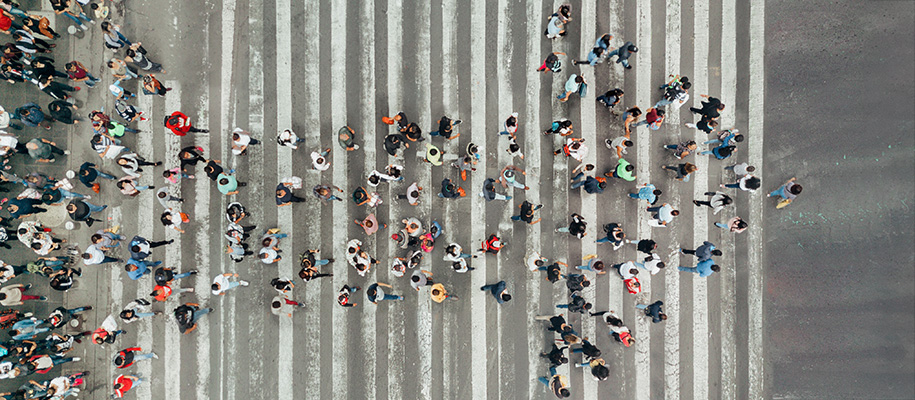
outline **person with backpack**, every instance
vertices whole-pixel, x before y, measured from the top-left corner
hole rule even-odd
[[[564,85],[564,92],[560,94],[555,98],[559,99],[562,103],[568,101],[570,97],[573,93],[578,93],[580,97],[585,97],[587,90],[587,83],[582,76],[572,74],[569,78]]]
[[[571,221],[568,227],[564,227],[556,228],[555,232],[559,233],[561,232],[570,234],[580,239],[587,235],[586,228],[587,230],[587,224],[583,217],[576,213],[572,213],[570,217]]]
[[[652,317],[652,323],[659,323],[663,321],[667,320],[667,316],[661,308],[663,302],[659,300],[648,305],[642,304],[636,304],[636,308],[644,311],[644,315]]]
[[[620,63],[627,69],[632,69],[629,63],[629,59],[633,53],[638,53],[638,49],[632,42],[628,41],[621,46],[609,52],[606,57],[611,60],[614,55],[618,57],[615,63]]]
[[[542,218],[538,218],[537,220],[533,220],[534,212],[542,208],[543,204],[534,205],[526,200],[518,206],[521,210],[519,215],[510,217],[512,221],[521,221],[525,222],[530,225],[536,224],[540,222]]]
[[[186,303],[174,309],[174,315],[178,324],[180,332],[183,334],[187,334],[196,329],[198,320],[205,315],[213,311],[213,308],[201,308],[199,304],[193,303]]]
[[[132,366],[135,362],[153,358],[157,359],[159,358],[155,353],[151,352],[143,354],[136,354],[142,351],[142,348],[138,347],[131,347],[118,352],[113,361],[114,366],[118,369],[123,369]]]
[[[190,132],[195,132],[206,133],[210,130],[194,127],[191,123],[190,118],[186,115],[179,111],[175,111],[170,115],[165,117],[164,122],[165,127],[169,128],[176,136],[184,136]]]
[[[504,280],[500,280],[499,282],[492,284],[485,285],[480,288],[481,291],[490,291],[490,293],[496,300],[500,305],[512,299],[512,296],[508,292],[506,288],[507,284]]]
[[[545,73],[550,72],[556,73],[561,72],[561,62],[558,56],[567,54],[560,52],[555,52],[548,54],[541,66],[536,71]]]

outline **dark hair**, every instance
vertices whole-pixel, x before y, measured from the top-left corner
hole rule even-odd
[[[667,265],[663,262],[658,262],[656,266],[659,268],[663,268]]]
[[[711,127],[717,127],[718,125],[718,121],[716,120],[712,120],[708,122],[707,125]]]
[[[733,139],[734,141],[739,143],[740,142],[744,141],[744,136],[741,134],[737,134]]]
[[[717,249],[715,249],[711,251],[711,254],[717,256],[721,256],[722,254],[721,250]]]
[[[668,317],[667,316],[665,313],[659,313],[660,315],[660,319],[663,320],[667,320]]]
[[[219,290],[219,284],[217,283],[213,283],[211,286],[211,290]]]
[[[4,293],[0,293],[0,300],[5,300],[7,297],[8,296]]]
[[[219,180],[219,184],[224,185],[228,184],[229,182],[230,181],[226,178],[223,178]]]
[[[584,305],[584,309],[589,310],[592,308],[592,304],[591,303],[587,303]]]
[[[601,261],[597,261],[592,264],[592,268],[598,271],[600,271],[604,269],[604,263]]]
[[[802,186],[798,184],[794,184],[789,190],[792,194],[796,195],[801,193],[803,189],[803,187]]]
[[[504,301],[509,301],[513,298],[512,297],[510,294],[504,293],[501,295],[501,299]]]
[[[31,248],[34,249],[38,250],[39,249],[42,247],[41,243],[36,241],[31,244]]]
[[[584,80],[581,76],[577,76],[575,80],[576,83],[583,83],[584,81]]]
[[[663,110],[658,109],[657,111],[656,109],[656,112],[658,116],[662,116],[665,115],[665,111]]]
[[[171,225],[173,224],[171,220],[167,217],[169,217],[169,214],[166,212],[161,215],[160,220],[161,223],[166,226]]]
[[[672,212],[671,210],[671,215],[672,215],[676,216],[680,214],[679,211],[680,210],[673,210]]]
[[[110,23],[107,21],[103,21],[100,26],[103,30],[108,31],[110,27]]]
[[[633,142],[629,140],[626,140],[622,143],[626,146],[629,147],[633,146]]]
[[[656,196],[660,196],[662,193],[663,192],[659,189],[655,189],[652,193]]]
[[[681,87],[684,89],[688,89],[691,88],[691,83],[689,82],[684,82],[686,83],[682,83]],[[682,79],[681,80],[682,82]]]
[[[716,272],[720,271],[720,266],[719,266],[716,264],[715,264],[710,267],[711,270]]]
[[[414,282],[419,282],[420,279],[418,275],[414,275],[412,276],[411,277],[411,281]]]
[[[568,397],[570,396],[570,392],[568,389],[564,388],[562,388],[561,390],[560,388],[559,394],[563,397]]]
[[[598,185],[600,189],[605,189],[607,185],[606,182],[607,181],[599,181]]]
[[[584,287],[589,287],[591,282],[587,280],[586,280],[581,283],[581,285]]]
[[[630,164],[628,165],[626,165],[625,170],[628,171],[633,171],[634,169],[634,167]]]
[[[637,52],[638,52],[638,48],[633,44],[630,44],[630,46],[628,48],[629,51],[634,53]]]
[[[747,166],[746,169],[747,172],[753,172],[757,169],[753,166]]]
[[[80,257],[86,260],[90,259],[92,256],[88,253],[83,253]],[[33,245],[39,243],[35,242],[37,243],[33,243]]]
[[[748,227],[748,223],[742,219],[739,219],[736,223],[737,228],[740,229]]]

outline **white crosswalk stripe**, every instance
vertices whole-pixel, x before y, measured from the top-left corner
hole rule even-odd
[[[575,124],[575,137],[585,138],[597,176],[617,161],[602,144],[621,120],[609,118],[593,98],[629,80],[634,91],[615,110],[637,105],[646,113],[658,84],[652,76],[680,73],[681,63],[693,64],[691,103],[715,86],[711,69],[721,68],[720,98],[729,106],[722,115],[722,128],[738,124],[738,97],[749,97],[748,161],[761,169],[762,159],[762,23],[750,24],[750,91],[738,86],[738,8],[735,0],[723,0],[721,20],[709,20],[710,1],[695,0],[691,21],[678,1],[615,4],[583,3],[568,27],[570,34],[550,42],[543,34],[545,18],[561,1],[471,0],[468,5],[427,0],[276,2],[223,0],[215,10],[221,13],[219,42],[198,41],[197,50],[221,69],[200,73],[204,86],[171,75],[164,85],[174,88],[164,99],[143,95],[137,100],[151,121],[139,123],[136,150],[148,159],[162,158],[172,168],[183,142],[202,146],[207,158],[219,158],[248,185],[232,198],[217,194],[199,167],[197,179],[170,186],[173,195],[187,198],[189,205],[174,205],[192,217],[184,235],[158,225],[159,208],[150,195],[108,213],[128,239],[136,233],[153,241],[158,233],[177,242],[158,251],[169,268],[201,271],[197,277],[175,285],[175,289],[195,283],[196,294],[174,294],[162,307],[168,315],[179,304],[191,301],[216,308],[188,338],[179,333],[170,315],[133,323],[139,347],[159,353],[164,359],[138,364],[135,370],[148,381],[135,391],[139,399],[336,398],[458,398],[549,398],[553,395],[536,378],[546,375],[547,364],[538,354],[550,346],[535,315],[562,312],[590,342],[600,346],[608,365],[624,382],[596,382],[587,368],[559,367],[570,379],[574,398],[590,399],[621,391],[625,398],[739,398],[739,369],[749,370],[749,398],[765,397],[762,357],[761,231],[754,225],[747,238],[749,261],[733,257],[743,242],[725,231],[713,232],[725,254],[721,275],[683,279],[675,266],[696,261],[669,252],[680,245],[691,248],[709,238],[709,224],[731,215],[747,215],[751,223],[762,218],[760,195],[751,196],[749,211],[729,210],[716,217],[697,207],[691,220],[682,216],[662,232],[651,227],[641,202],[569,190],[569,158],[550,155],[566,138],[539,134],[553,120],[568,116]],[[641,317],[627,321],[638,340],[634,348],[624,348],[608,337],[602,320],[554,308],[569,301],[564,283],[543,284],[543,273],[528,273],[526,282],[507,281],[514,300],[501,306],[478,288],[514,275],[528,254],[550,248],[548,258],[569,263],[568,273],[586,273],[594,284],[584,294],[597,310],[611,309],[628,316],[641,314],[633,305],[663,299],[669,319],[660,327]],[[460,140],[433,139],[451,157],[462,155],[467,143],[476,143],[484,156],[464,183],[447,162],[438,168],[420,161],[427,142],[413,142],[400,159],[377,153],[381,139],[395,128],[379,126],[378,119],[402,110],[424,130],[436,127],[441,115],[462,119]],[[621,221],[637,212],[637,225],[627,230],[631,239],[656,239],[667,268],[653,278],[642,272],[643,295],[630,296],[612,270],[604,277],[574,270],[585,254],[600,254],[608,266],[635,257],[631,245],[614,253],[596,244],[605,223]],[[389,238],[409,216],[446,225],[435,251],[425,255],[422,267],[433,272],[461,300],[437,304],[389,272],[391,258],[403,253]],[[282,262],[265,267],[252,256],[240,264],[225,261],[222,234],[226,222],[215,212],[236,199],[245,203],[258,227],[251,238],[276,225],[291,237],[282,242]],[[681,113],[668,109],[664,129],[635,128],[629,156],[641,184],[670,178],[656,169],[665,160],[656,147],[682,139],[707,140],[705,133],[681,128]],[[274,293],[264,284],[274,277],[295,278],[297,254],[322,245],[322,257],[334,257],[333,278],[296,285],[294,298],[307,304],[303,310],[274,322],[266,303]],[[323,205],[311,196],[306,203],[278,208],[273,219],[272,188],[281,177],[305,176],[305,193],[318,183],[340,186],[344,201]],[[615,63],[575,66],[565,60],[588,54],[595,38],[606,31],[614,34],[613,44],[624,44],[627,26],[639,48],[630,71]],[[491,232],[512,239],[503,253],[473,258],[470,276],[455,275],[440,259],[445,244],[467,236],[464,252],[473,251]],[[409,165],[405,181],[378,186],[385,203],[376,209],[353,205],[348,197],[369,172],[393,162]],[[693,208],[678,188],[696,198],[715,186],[720,162],[696,154],[699,171],[689,183],[671,182],[662,199],[688,215]],[[367,286],[376,281],[390,283],[407,299],[370,304],[361,290],[352,299],[360,305],[352,309],[334,305],[334,294],[345,284]],[[496,188],[513,200],[487,202],[478,196],[483,182],[510,163],[524,169],[529,190]],[[120,268],[104,272],[112,314],[132,299],[148,295],[148,281],[126,281]],[[345,243],[355,236],[380,263],[364,278],[355,275],[344,260]],[[219,127],[211,133],[181,139],[160,125],[163,117],[178,109],[192,116],[196,127]],[[506,154],[501,121],[518,110],[523,161]],[[237,272],[253,286],[210,298],[209,282],[218,273]],[[231,156],[229,133],[237,122],[263,142],[241,157]],[[589,81],[589,96],[562,103],[555,98],[572,72]],[[509,220],[523,200],[553,205],[540,210],[544,221],[533,226]],[[588,235],[581,241],[551,230],[568,224],[568,214],[578,210],[588,220]],[[368,238],[350,222],[373,212],[387,216],[387,228]],[[270,143],[277,129],[297,128],[306,140],[296,151]],[[332,142],[331,171],[311,172],[309,153]],[[547,51],[565,51],[562,73],[544,75],[536,71]],[[336,145],[336,131],[346,124],[356,129],[359,151],[347,152]],[[466,199],[439,199],[440,177],[449,177],[468,191]],[[735,270],[749,264],[749,310],[738,310],[737,297],[741,284]],[[415,179],[423,189],[420,205],[414,208],[395,198]],[[710,65],[711,34],[721,27],[721,65]],[[607,191],[631,191],[635,183],[612,178]],[[690,24],[695,35],[691,53],[681,36]],[[741,328],[747,330],[749,355],[742,360]],[[762,18],[763,3],[753,0],[750,15]],[[160,177],[150,172],[142,184],[162,184]],[[735,326],[744,311],[749,311],[749,327]],[[525,314],[525,326],[513,326],[517,313]],[[528,360],[527,369],[516,369],[518,357]],[[650,55],[664,51],[661,63]],[[570,362],[586,362],[576,353]],[[692,297],[681,305],[681,292]],[[720,328],[706,328],[720,318]]]

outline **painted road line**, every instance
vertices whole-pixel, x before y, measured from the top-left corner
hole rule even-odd
[[[451,110],[457,110],[457,72],[455,66],[455,57],[453,51],[456,35],[457,23],[447,23],[447,21],[457,21],[457,7],[455,2],[443,1],[442,6],[442,26],[442,107],[447,112]],[[452,393],[452,366],[458,364],[452,351],[452,332],[457,331],[455,318],[443,318],[443,355],[441,361],[443,398]],[[445,232],[448,241],[441,240],[445,244],[455,242],[458,236],[450,228],[458,226],[453,220],[455,204],[455,200],[463,203],[468,200],[449,199],[444,199],[445,219],[443,225],[449,229]],[[446,140],[443,149],[449,154],[460,156],[459,140]],[[444,176],[450,176],[451,166],[447,164],[442,167],[446,169]],[[430,193],[434,193],[437,182],[433,182],[429,190]]]
[[[749,222],[755,225],[748,233],[749,277],[748,289],[749,323],[748,343],[749,399],[760,399],[766,396],[763,343],[763,259],[763,234],[762,227],[764,198],[760,195],[750,198]],[[764,171],[763,162],[765,95],[764,47],[765,43],[765,0],[750,0],[750,23],[749,94],[748,131],[749,163],[756,167],[758,171]]]
[[[146,156],[151,160],[155,160],[153,138],[155,136],[152,121],[156,121],[157,117],[152,117],[153,101],[153,96],[144,95],[137,98],[137,106],[150,120],[138,122],[137,128],[143,132],[137,135],[137,141],[139,154]],[[137,200],[139,204],[137,230],[138,235],[148,239],[153,239],[153,211],[155,207],[155,192],[148,195],[139,196]],[[147,352],[153,350],[153,337],[152,329],[153,319],[145,318],[134,322],[133,325],[138,326],[137,337],[137,345]],[[150,290],[146,278],[142,278],[133,285],[137,287],[135,298],[146,298]],[[152,396],[151,389],[152,385],[138,385],[136,394],[138,400],[149,400]],[[153,363],[137,363],[138,376],[151,377]],[[128,238],[120,246],[128,246],[132,237],[122,230],[118,233]],[[157,185],[162,184],[162,180],[151,184]],[[151,174],[154,182],[157,175]],[[164,315],[158,322],[165,320]],[[111,304],[127,305],[113,302]],[[167,169],[168,163],[163,162]]]
[[[693,275],[693,324],[694,328],[693,351],[694,391],[693,398],[698,399],[709,398],[709,346],[708,327],[709,321],[708,312],[707,283],[706,279]],[[709,4],[708,0],[695,0],[694,11],[694,64],[693,91],[696,95],[693,99],[695,104],[701,100],[698,95],[708,93],[709,88],[708,83]],[[702,198],[708,187],[708,156],[696,155],[695,160],[699,171],[694,174],[693,187],[693,198]],[[707,213],[697,211],[694,215],[694,225],[693,238],[695,243],[708,238],[708,222]],[[694,130],[694,139],[698,144],[707,140],[705,132]]]
[[[512,59],[513,50],[510,40],[512,34],[511,25],[504,22],[509,20],[510,12],[507,0],[499,0],[497,7],[497,20],[503,22],[498,24],[496,39],[496,74],[498,93],[497,118],[499,125],[490,125],[484,132],[484,143],[495,135],[495,147],[488,150],[487,155],[494,153],[498,170],[509,164],[523,166],[521,162],[515,163],[502,145],[503,137],[494,133],[502,129],[493,129],[501,126],[501,121],[514,111],[513,104],[511,74],[512,62],[504,62]],[[515,198],[501,207],[501,212],[497,213],[499,222],[497,230],[503,234],[503,238],[510,242],[512,247],[506,252],[516,257],[519,243],[509,240],[513,222],[510,218],[513,214],[515,209],[514,203],[525,195],[525,190],[508,187],[506,194]],[[505,368],[502,358],[494,358],[492,367],[501,372],[493,375],[494,382],[489,382],[496,387],[499,395],[503,394],[503,389],[510,393],[515,379],[515,373],[514,368]],[[504,334],[502,327],[503,307],[496,307],[495,332],[495,347],[491,349],[497,354],[502,354],[502,342]],[[498,279],[503,279],[502,259],[508,254],[502,254],[495,258],[493,268]],[[517,177],[518,180],[527,183],[531,175]],[[510,282],[514,284],[517,292],[517,282]]]
[[[399,112],[403,106],[403,30],[403,0],[387,0],[387,41],[388,45],[387,58],[387,77],[388,109],[387,116],[392,116]],[[388,398],[393,399],[404,398],[402,377],[404,373],[404,365],[406,361],[403,356],[405,345],[404,332],[403,307],[388,311],[388,362],[387,366]],[[399,224],[400,218],[398,208],[388,206],[391,228]],[[397,256],[397,246],[389,243],[388,250],[388,262]],[[386,191],[385,201],[393,201],[391,184],[382,190]],[[376,276],[387,276],[390,281],[384,282],[391,284],[390,280],[394,278],[389,272],[383,273],[376,271]],[[383,264],[385,271],[389,271],[389,264]],[[366,307],[375,307],[365,300]],[[389,157],[389,161],[402,162],[402,160],[396,160]],[[388,128],[385,133],[391,132]]]
[[[478,145],[482,154],[486,154],[485,144],[486,82],[485,77],[484,54],[480,51],[472,51],[470,60],[471,76],[471,121],[472,142]],[[488,379],[487,368],[488,364],[486,342],[488,328],[484,312],[480,318],[473,318],[471,324],[472,352],[471,377],[473,399],[487,398]],[[473,175],[466,188],[471,205],[470,221],[485,221],[485,200],[477,196],[482,187],[481,183],[486,173],[486,157],[482,157],[477,166],[478,175]],[[484,0],[471,0],[471,32],[477,32],[471,35],[471,49],[484,49],[486,38],[480,33],[486,30],[486,5]],[[487,254],[482,254],[474,263],[476,267],[471,276],[471,291],[491,282],[486,282]],[[485,293],[474,293],[471,297],[471,309],[477,311],[486,310],[488,298]],[[485,224],[475,224],[471,228],[471,240],[478,243],[486,240]]]
[[[675,250],[683,241],[680,229],[671,231],[670,255],[663,259],[667,266],[662,272],[665,277],[665,305],[668,317],[664,324],[664,391],[666,400],[680,399],[680,354],[679,350],[680,308],[680,272],[674,267],[679,265],[679,253]],[[680,74],[680,47],[681,25],[680,0],[667,0],[666,9],[666,23],[665,50],[667,70],[669,74]],[[665,122],[677,133],[681,132],[680,121],[680,112],[668,109]],[[671,198],[672,204],[682,204],[678,190],[671,189]],[[675,137],[679,140],[679,134]]]
[[[292,126],[292,75],[291,12],[290,0],[276,0],[276,85],[277,111],[277,126],[281,129]],[[280,399],[293,398],[293,352],[288,350],[294,348],[293,323],[291,318],[279,316],[278,371],[278,395]],[[291,153],[281,146],[277,146],[276,151],[277,163],[276,178],[281,179],[292,176],[292,160]],[[281,232],[291,235],[293,230],[293,218],[292,206],[287,207],[278,207],[277,214],[278,227]],[[286,249],[286,254],[278,263],[278,270],[279,276],[293,276],[293,261],[295,257],[290,249]],[[292,240],[285,240],[286,245]],[[265,225],[265,229],[271,228]]]
[[[597,140],[595,107],[596,101],[591,100],[598,95],[595,73],[595,67],[583,65],[581,69],[586,81],[591,83],[591,95],[581,100],[580,109],[581,135],[593,150],[588,158],[593,160],[595,166],[600,165],[597,161],[600,145]],[[596,37],[596,3],[586,1],[582,3],[581,38],[581,47],[578,52],[590,51],[591,45]],[[598,221],[594,220],[589,225],[586,238],[580,241],[582,256],[596,253],[597,245],[595,241],[601,229]],[[582,187],[580,191],[581,199],[581,215],[589,217],[597,215],[597,194],[588,194]],[[582,375],[582,392],[585,399],[597,398],[597,382],[590,372],[590,368],[584,368]],[[598,343],[595,320],[586,314],[582,314],[581,327],[583,337],[589,337],[593,343]],[[569,273],[577,272],[584,274],[584,272],[573,270],[579,261],[569,259]],[[593,297],[597,288],[588,288],[585,297]]]
[[[360,43],[362,47],[360,51],[362,63],[360,69],[363,96],[361,125],[364,132],[364,140],[357,151],[363,152],[366,169],[376,166],[375,126],[377,122],[374,118],[376,110],[376,80],[374,67],[375,59],[375,31],[371,29],[362,29]],[[363,350],[361,355],[365,380],[363,394],[367,400],[372,400],[376,398],[376,361],[378,349],[376,343],[376,310],[364,305],[361,309],[362,334],[361,338]],[[360,19],[366,27],[375,27],[375,2],[362,2],[362,6]],[[384,265],[386,260],[377,253],[377,241],[384,238],[385,231],[367,238],[366,242],[370,244],[373,254],[378,258],[384,260],[380,265]],[[339,147],[335,149],[342,157],[348,157],[343,149]],[[349,188],[344,186],[345,191]]]
[[[638,318],[636,324],[638,332],[642,333],[636,343],[635,355],[636,371],[635,377],[636,389],[636,399],[651,399],[650,352],[650,322],[645,318]],[[652,17],[651,2],[643,2],[637,3],[637,41],[640,52],[651,56],[651,27]],[[639,135],[636,139],[637,152],[639,159],[636,167],[639,184],[649,183],[651,178],[650,173],[650,146],[651,130],[646,126],[639,129]],[[636,85],[636,95],[639,102],[646,105],[646,110],[651,107],[651,96],[653,85],[651,78],[651,57],[640,57],[637,64]],[[652,237],[651,227],[648,223],[651,214],[643,212],[640,203],[637,209],[639,214],[637,231],[639,239],[648,239]],[[642,301],[648,304],[654,301],[651,297],[651,274],[640,274],[640,281],[643,288]]]
[[[114,315],[116,320],[121,320],[117,316],[125,304],[123,297],[123,288],[122,273],[117,262],[113,267],[112,264],[102,264],[95,267],[98,268],[104,268],[108,270],[110,284],[109,289],[110,295],[109,314]],[[121,214],[121,207],[109,207],[108,216],[108,222],[108,227],[121,225],[122,221]],[[108,376],[113,377],[118,375],[112,362],[106,361],[113,359],[114,351],[106,351],[105,365],[107,365],[107,370]],[[119,322],[119,326],[123,329],[123,324]],[[108,350],[117,350],[113,349],[105,349]]]
[[[169,317],[170,320],[165,323],[165,339],[166,347],[164,356],[165,370],[165,398],[172,399],[180,399],[181,365],[180,355],[181,337],[177,326],[173,321],[173,317]],[[182,235],[173,229],[165,228],[165,234],[166,240],[176,240],[173,244],[166,246],[165,266],[173,268],[180,269],[181,261]],[[168,115],[181,109],[181,86],[180,81],[169,80],[165,82],[165,86],[173,89],[165,99],[165,114]],[[176,157],[180,149],[180,138],[163,126],[160,131],[165,139],[166,149],[166,157]],[[173,294],[165,303],[164,312],[170,314],[180,303],[181,294]],[[176,197],[182,197],[180,185],[177,185],[172,194]],[[173,209],[180,211],[181,207],[180,203],[171,203]],[[182,286],[180,282],[172,286],[176,290]],[[195,217],[191,214],[192,224]],[[177,160],[171,164],[178,165]],[[187,229],[187,224],[182,227]]]
[[[417,33],[416,31],[417,49],[415,56],[416,97],[418,105],[416,119],[420,127],[432,127],[438,120],[438,116],[432,116],[430,95],[431,29],[430,25],[431,11],[431,1],[420,1],[418,8],[413,16],[416,20]],[[419,386],[418,399],[431,399],[432,371],[432,301],[425,288],[416,294],[416,320],[417,338],[416,342],[419,358],[419,374],[415,379]],[[425,189],[421,193],[419,208],[424,224],[431,226],[432,221],[438,219],[431,209],[434,190],[431,182],[432,168],[451,169],[446,164],[436,167],[426,163],[419,163],[415,172],[417,184]],[[416,154],[425,154],[424,143],[415,143]],[[445,109],[443,114],[447,115],[453,111]],[[395,205],[394,198],[391,198],[391,208]],[[435,306],[449,306],[443,303]],[[405,185],[400,185],[402,191]],[[431,260],[430,256],[425,260]],[[431,137],[426,140],[432,141]],[[448,116],[454,118],[453,114]]]
[[[203,307],[211,307],[215,309],[214,305],[209,303],[210,291],[209,253],[211,230],[211,219],[209,214],[210,198],[210,182],[206,179],[194,179],[194,220],[196,233],[193,246],[195,257],[195,266],[183,265],[178,269],[182,272],[196,268],[199,274],[194,279],[196,284],[194,294],[199,304]],[[197,399],[209,398],[210,354],[210,319],[215,316],[211,315],[199,324],[195,333],[196,351],[196,373],[197,381],[195,389]],[[208,115],[209,91],[204,89],[199,95],[198,114],[196,125],[210,128]],[[209,144],[209,133],[194,133],[194,141],[196,146],[204,147]],[[217,130],[216,135],[221,134]],[[206,54],[206,50],[201,53]]]
[[[527,25],[524,31],[528,32],[526,52],[527,59],[524,65],[526,69],[526,97],[533,100],[526,102],[524,112],[520,118],[518,131],[522,138],[522,151],[525,155],[524,165],[532,176],[541,176],[541,135],[538,131],[547,121],[540,121],[541,88],[540,73],[529,66],[536,66],[541,60],[541,34],[539,22],[542,18],[541,13],[541,2],[536,0],[528,0],[526,4]],[[528,357],[529,361],[527,371],[528,379],[527,398],[533,399],[542,396],[545,388],[536,380],[542,373],[542,359],[537,355],[543,350],[543,338],[531,333],[528,337]],[[543,323],[534,319],[539,313],[540,305],[541,281],[538,274],[529,278],[526,303],[527,332],[537,332],[543,329]],[[525,258],[534,251],[541,252],[541,222],[528,227],[528,246],[525,250]],[[532,204],[541,204],[540,184],[531,185],[526,197]]]
[[[252,0],[248,5],[248,45],[247,49],[248,59],[248,124],[247,129],[252,132],[264,132],[264,62],[262,56],[264,16],[263,0]],[[254,392],[249,388],[264,388],[264,357],[250,357],[245,364],[245,373],[247,381],[240,379],[230,384],[231,388],[227,394],[228,400],[235,400],[236,391],[240,389],[242,394]],[[255,193],[259,190],[263,190],[261,185],[264,181],[264,171],[262,163],[253,163],[254,168],[249,168],[250,181],[254,183],[251,193]],[[248,318],[248,332],[265,332],[265,313],[259,312],[251,312]],[[248,349],[252,352],[262,351],[265,347],[263,335],[252,335],[248,340]],[[265,215],[262,201],[254,201],[245,205],[251,209],[253,215],[259,218]],[[233,340],[228,346],[228,357],[238,354]],[[231,269],[238,270],[235,262]],[[256,262],[249,258],[246,263]],[[234,306],[235,301],[231,301],[230,307]],[[235,337],[234,328],[231,335]],[[228,256],[222,255],[223,260]],[[233,317],[231,324],[235,324]]]
[[[736,290],[737,278],[735,258],[735,236],[724,232],[723,250],[732,264],[722,267],[720,278],[721,289],[719,303],[721,315],[720,327],[721,343],[721,398],[727,399],[736,398],[737,385],[736,364]],[[726,107],[721,116],[721,123],[724,128],[734,127],[736,122],[735,112],[737,101],[736,96],[737,90],[736,73],[737,69],[736,52],[736,0],[723,0],[722,7],[721,64],[721,98],[724,102],[734,104]],[[732,213],[734,208],[730,208],[727,212]]]
[[[341,67],[332,69],[331,78],[331,86],[336,94],[331,96],[331,113],[332,127],[338,128],[346,124],[347,106],[343,94],[347,93],[347,78],[345,65],[347,61],[346,56],[347,33],[346,28],[347,5],[345,0],[334,0],[331,4],[331,43],[334,50],[330,56],[332,65]],[[334,225],[333,236],[333,257],[338,260],[345,260],[344,250],[347,236],[349,201],[341,204],[325,205],[333,208]],[[334,361],[345,363],[347,359],[346,343],[347,339],[346,319],[342,307],[333,307],[332,312],[333,335],[336,340],[332,344]],[[333,181],[338,186],[346,186],[347,156],[337,156],[344,150],[338,149],[332,159]],[[347,373],[346,368],[335,367],[333,373],[333,386],[334,399],[341,400],[346,398]],[[341,288],[346,282],[347,272],[347,263],[334,263],[333,289]]]

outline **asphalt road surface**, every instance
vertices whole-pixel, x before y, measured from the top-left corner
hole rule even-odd
[[[590,253],[611,264],[637,259],[635,248],[595,244],[605,223],[619,222],[631,239],[654,239],[668,267],[657,275],[639,274],[644,290],[638,297],[626,293],[615,271],[595,277],[584,295],[599,310],[617,310],[638,341],[631,349],[614,342],[600,319],[569,316],[576,329],[602,350],[612,376],[597,383],[586,369],[563,365],[558,372],[569,377],[573,399],[913,397],[913,194],[912,2],[815,4],[780,1],[699,0],[574,2],[567,36],[551,41],[543,36],[548,17],[560,2],[400,0],[370,2],[273,0],[184,2],[134,0],[115,4],[112,19],[169,71],[158,76],[172,90],[165,98],[145,96],[133,81],[124,86],[140,94],[133,101],[149,118],[124,144],[145,157],[175,168],[179,148],[197,144],[248,183],[236,196],[222,196],[198,167],[197,178],[169,186],[192,219],[181,236],[157,222],[162,209],[149,192],[128,199],[106,182],[92,202],[109,204],[104,225],[121,227],[120,234],[177,242],[154,251],[152,258],[182,270],[200,271],[177,285],[197,289],[153,306],[168,313],[183,301],[214,307],[192,334],[181,336],[172,317],[158,316],[125,326],[128,334],[109,347],[81,344],[75,351],[84,361],[63,365],[62,371],[93,370],[81,398],[105,399],[118,372],[110,362],[117,350],[135,345],[155,351],[160,359],[140,362],[126,371],[147,380],[127,396],[142,399],[553,399],[536,377],[548,374],[546,360],[539,357],[555,337],[534,316],[556,313],[569,296],[562,282],[552,285],[523,264],[532,252],[576,266]],[[552,154],[564,138],[539,134],[554,120],[568,117],[590,150],[585,159],[603,173],[617,163],[602,141],[623,135],[622,122],[593,100],[616,86],[627,92],[620,108],[653,106],[669,73],[690,76],[692,104],[708,93],[727,103],[721,122],[747,135],[736,156],[724,161],[689,155],[700,171],[687,183],[676,181],[659,167],[679,162],[662,145],[708,137],[682,125],[694,120],[687,108],[670,108],[661,130],[636,129],[626,158],[636,166],[637,182],[611,181],[605,193],[595,195],[568,189],[574,160]],[[87,267],[77,287],[38,306],[38,316],[59,304],[95,306],[82,325],[91,330],[134,298],[149,296],[153,279],[130,280],[120,265]],[[420,265],[460,299],[438,304],[390,272],[391,260],[405,254],[389,237],[408,216],[441,223],[444,232]],[[278,227],[291,236],[281,241],[282,262],[266,266],[252,257],[235,264],[224,254],[225,206],[232,201],[242,202],[253,215],[246,223],[257,225],[251,247],[264,228]],[[98,88],[76,93],[80,110],[114,109],[104,62],[112,57],[96,26],[82,37],[60,38],[55,59],[79,59],[104,81]],[[26,128],[19,138],[50,137],[74,152],[57,165],[38,165],[17,155],[17,173],[40,169],[56,177],[90,159],[121,177],[112,160],[100,160],[88,145],[91,130],[86,122],[78,127]],[[335,276],[296,284],[292,297],[307,304],[290,318],[269,314],[272,277],[296,278],[298,254],[307,248],[340,260],[323,269]],[[443,114],[463,120],[457,139],[428,138],[391,158],[380,143],[392,129],[380,119],[404,110],[427,134]],[[745,160],[758,167],[764,188],[752,194],[726,188],[737,203],[717,215],[689,203],[735,178],[722,167]],[[472,273],[456,275],[442,259],[443,247],[453,241],[472,251],[491,233],[499,233],[508,244],[500,254],[471,259]],[[348,197],[372,171],[395,162],[406,167],[405,180],[376,188],[385,202],[376,208],[354,205]],[[614,49],[629,40],[640,46],[629,71],[615,63],[575,66],[570,60],[584,58],[599,35],[610,32]],[[668,228],[651,228],[643,204],[625,195],[647,181],[664,191],[661,199],[683,211]],[[452,160],[472,141],[484,156],[464,183],[454,168],[421,162],[426,141],[441,147]],[[495,178],[508,163],[524,169],[529,190],[507,189],[512,200],[487,202],[477,196],[486,177]],[[706,239],[722,248],[722,272],[703,279],[673,267],[695,265],[694,257],[676,254],[677,247],[694,248]],[[342,284],[366,286],[376,281],[390,283],[406,300],[371,303],[358,291],[355,308],[344,309],[333,301]],[[306,203],[277,208],[271,197],[280,178],[302,176]],[[380,263],[363,278],[343,261],[347,241],[356,238]],[[806,188],[801,198],[781,211],[764,195],[794,175]],[[161,126],[162,117],[180,109],[210,133],[176,137]],[[30,99],[46,106],[50,97],[20,83],[0,95],[8,111]],[[514,111],[519,112],[522,159],[509,156],[501,124]],[[221,273],[237,273],[252,284],[215,297],[209,293],[210,279]],[[589,82],[588,96],[561,103],[555,98],[571,73],[580,74]],[[585,215],[589,233],[582,241],[554,231],[574,212]],[[242,156],[231,155],[229,133],[239,126],[261,141]],[[540,224],[528,226],[510,220],[523,200],[542,205]],[[663,300],[669,319],[658,325],[640,317],[635,304]],[[325,205],[307,192],[319,182],[342,187],[344,201]],[[501,306],[478,287],[504,279],[515,299]],[[336,131],[345,124],[355,129],[360,150],[347,154],[337,143]],[[454,201],[436,196],[443,178],[459,181],[469,196]],[[544,75],[535,71],[549,52],[565,52],[561,73]],[[275,133],[290,127],[306,140],[296,150],[276,146]],[[750,221],[750,230],[736,236],[713,226],[736,215]],[[371,213],[389,226],[369,237],[354,223]],[[310,152],[331,147],[329,171],[312,171]],[[54,229],[83,248],[94,228]],[[396,198],[414,181],[424,188],[418,207]],[[162,187],[161,167],[149,167],[140,182]],[[2,254],[5,262],[22,264],[34,255],[20,249]],[[23,7],[32,10],[50,5],[24,0]],[[45,287],[37,276],[15,279]],[[58,32],[70,21],[57,18]]]

